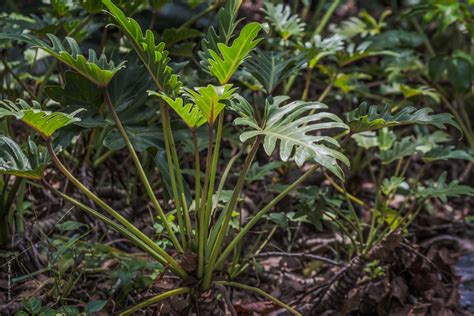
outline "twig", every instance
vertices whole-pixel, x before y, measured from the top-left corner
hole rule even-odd
[[[224,286],[219,284],[216,284],[215,286],[218,291],[221,292],[222,295],[225,302],[229,309],[230,313],[232,316],[236,316],[238,315],[233,305],[228,292]]]
[[[324,257],[307,253],[302,252],[298,253],[278,252],[272,251],[274,252],[267,252],[261,253],[255,256],[256,257],[271,257],[275,256],[286,257],[297,257],[305,259],[310,259],[324,262],[333,265],[337,266],[341,266],[341,264],[331,259]]]

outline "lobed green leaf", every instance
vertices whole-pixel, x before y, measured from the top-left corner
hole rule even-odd
[[[222,85],[226,84],[243,61],[247,58],[249,54],[262,39],[256,39],[262,27],[258,22],[252,22],[244,26],[239,35],[233,42],[230,47],[223,43],[218,43],[217,45],[219,53],[213,50],[208,50],[211,56],[208,60],[210,65],[209,69],[212,75],[215,76]]]
[[[335,139],[327,136],[314,135],[314,133],[326,129],[339,128],[348,129],[347,125],[343,123],[341,119],[332,113],[322,112],[310,115],[306,113],[328,108],[324,104],[317,102],[296,101],[283,105],[290,97],[278,96],[271,101],[266,102],[264,123],[261,127],[249,112],[249,104],[241,97],[238,104],[231,107],[242,115],[233,122],[239,126],[245,126],[250,129],[243,132],[240,136],[241,141],[244,142],[260,135],[264,136],[263,147],[268,156],[274,152],[278,142],[280,158],[284,161],[294,160],[300,168],[307,160],[316,162],[342,179],[344,175],[342,170],[338,164],[338,160],[349,167],[349,159],[336,149],[339,145]]]
[[[370,106],[364,102],[357,108],[346,115],[350,129],[352,134],[372,130],[376,130],[385,127],[401,126],[402,125],[415,124],[432,125],[438,128],[445,129],[446,125],[450,125],[460,130],[459,126],[452,115],[447,113],[437,114],[430,114],[434,111],[430,108],[425,108],[418,110],[412,106],[405,107],[393,114],[389,105],[382,107],[375,105]]]
[[[32,128],[44,138],[49,138],[59,129],[72,123],[80,121],[75,115],[84,109],[79,109],[69,114],[58,112],[53,112],[42,110],[39,103],[33,100],[33,106],[30,106],[26,101],[19,99],[16,104],[10,100],[0,101],[0,118],[7,116],[13,116],[18,120],[20,120]]]
[[[168,56],[168,52],[165,48],[165,42],[156,42],[154,34],[151,30],[146,30],[145,34],[137,21],[128,17],[110,0],[102,0],[115,22],[121,29],[129,40],[134,49],[150,73],[159,90],[168,95],[177,94],[182,86],[182,83],[169,65],[170,58]]]

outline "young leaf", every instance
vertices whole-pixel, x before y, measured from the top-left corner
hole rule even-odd
[[[202,114],[198,106],[192,103],[188,103],[184,104],[183,98],[179,97],[175,99],[173,99],[163,94],[152,91],[149,91],[149,95],[154,95],[159,97],[163,99],[170,107],[174,109],[177,114],[182,118],[189,128],[193,129],[197,128],[206,123],[206,118]]]
[[[422,186],[418,188],[417,195],[422,198],[438,198],[444,203],[446,203],[448,197],[458,197],[462,195],[474,196],[474,188],[466,185],[460,185],[459,181],[455,180],[447,184],[446,181],[447,172],[445,170],[440,176],[436,182],[430,179],[427,187]]]
[[[182,86],[182,83],[179,79],[178,75],[174,74],[172,69],[168,64],[170,60],[164,42],[156,43],[154,35],[151,30],[146,30],[145,35],[142,31],[140,26],[136,20],[127,17],[118,7],[113,4],[111,0],[101,0],[108,9],[115,22],[122,30],[127,37],[140,58],[147,68],[160,91],[168,95],[177,94]]]
[[[34,159],[33,164],[28,158],[17,143],[8,137],[0,134],[0,174],[7,174],[30,179],[38,180],[42,178],[44,170],[46,167],[46,163],[45,158],[40,156],[36,146],[30,146],[31,153]]]
[[[425,86],[421,86],[416,88],[407,86],[408,85],[400,85],[400,89],[403,94],[405,98],[409,98],[421,95],[429,97],[433,99],[436,103],[440,103],[440,97],[438,93],[437,93],[435,89]]]
[[[75,39],[69,37],[65,37],[71,51],[66,50],[61,41],[54,34],[47,34],[52,44],[52,47],[45,42],[29,34],[0,34],[0,40],[5,38],[22,41],[32,44],[35,47],[40,48],[78,72],[99,87],[106,87],[113,77],[121,68],[125,67],[123,62],[116,66],[112,61],[107,61],[106,55],[102,54],[98,59],[96,52],[90,49],[88,59],[82,54],[79,46]]]
[[[283,40],[287,40],[293,36],[299,37],[303,34],[305,23],[302,23],[298,15],[291,15],[291,10],[289,5],[279,4],[275,6],[275,5],[270,2],[265,2],[265,12],[268,19],[272,24]]]
[[[405,178],[403,177],[399,177],[391,176],[393,177],[384,179],[381,187],[381,191],[386,195],[388,195],[397,190],[402,184],[405,180]]]
[[[210,124],[214,122],[219,114],[223,110],[226,105],[226,102],[230,101],[234,97],[234,93],[236,90],[236,88],[232,88],[232,84],[227,84],[222,86],[217,86],[209,85],[206,87],[199,87],[195,88],[196,91],[186,88],[183,90],[185,91],[184,96],[188,98],[197,106],[204,117]]]
[[[235,125],[250,127],[250,130],[243,132],[240,136],[241,141],[244,142],[259,135],[264,136],[263,146],[268,155],[272,154],[278,142],[280,143],[280,156],[283,161],[294,160],[298,166],[302,166],[306,161],[311,160],[319,164],[333,173],[340,178],[343,178],[343,172],[338,164],[338,160],[348,166],[350,162],[341,152],[327,146],[339,147],[338,142],[333,138],[326,136],[319,136],[313,135],[314,132],[331,128],[347,128],[340,118],[331,113],[323,112],[307,115],[308,112],[328,108],[324,104],[317,102],[296,101],[283,105],[290,97],[278,96],[271,102],[267,100],[265,111],[264,125],[260,127],[253,117],[249,115],[248,104],[243,98],[239,98],[239,103],[234,103],[232,108],[243,115],[235,120]]]
[[[233,42],[231,46],[228,46],[223,43],[217,43],[219,54],[210,48],[209,52],[212,57],[208,59],[209,63],[209,69],[212,75],[215,76],[222,85],[226,84],[230,79],[233,74],[255,46],[262,40],[256,38],[261,29],[261,25],[255,21],[244,26],[239,35]]]
[[[209,60],[211,57],[209,50],[218,51],[218,43],[228,44],[232,36],[237,25],[241,20],[237,20],[237,14],[243,0],[227,0],[225,6],[220,9],[216,16],[217,23],[218,27],[217,31],[212,25],[208,31],[207,37],[203,39],[201,43],[202,49],[198,54],[201,60],[200,63],[205,71],[209,71]]]
[[[365,131],[379,129],[385,127],[389,127],[412,124],[432,125],[438,128],[445,129],[447,124],[453,126],[459,130],[460,129],[458,125],[451,114],[446,113],[438,114],[429,114],[434,111],[430,108],[425,108],[418,110],[413,107],[405,107],[393,114],[389,105],[384,106],[383,108],[376,105],[369,106],[368,104],[364,102],[357,108],[347,114],[347,121],[352,133],[359,133]]]
[[[276,87],[280,83],[299,71],[305,61],[303,54],[287,57],[288,52],[264,51],[256,48],[256,51],[251,53],[251,58],[248,59],[245,64],[245,68],[265,87],[267,94],[271,94]]]
[[[20,120],[32,128],[45,138],[51,137],[56,130],[75,122],[79,121],[81,120],[75,116],[83,109],[79,109],[69,114],[67,114],[60,112],[53,112],[42,110],[40,104],[33,100],[33,106],[30,106],[26,101],[19,99],[17,104],[9,100],[0,101],[0,118],[7,116],[13,116],[18,120]]]

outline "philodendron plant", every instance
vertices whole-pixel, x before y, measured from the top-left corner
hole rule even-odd
[[[12,40],[25,41],[45,51],[101,89],[103,94],[102,110],[122,137],[149,200],[162,224],[169,245],[168,249],[142,232],[77,178],[62,161],[59,154],[60,146],[55,146],[55,132],[68,125],[78,123],[80,110],[70,113],[46,111],[37,101],[30,105],[23,100],[2,102],[0,117],[11,116],[25,123],[41,137],[53,164],[91,202],[86,205],[70,195],[57,189],[48,182],[44,174],[48,159],[31,162],[22,149],[11,140],[5,140],[12,152],[0,166],[1,173],[37,180],[66,201],[104,222],[130,240],[179,278],[181,285],[127,309],[122,314],[128,314],[171,296],[188,294],[194,302],[199,314],[222,312],[218,297],[229,303],[225,286],[236,287],[262,295],[295,315],[300,315],[293,308],[259,289],[232,281],[242,268],[241,243],[252,228],[277,204],[319,168],[323,168],[342,180],[343,174],[340,164],[349,165],[348,159],[338,151],[338,142],[333,137],[320,135],[323,129],[348,129],[338,116],[324,111],[327,107],[320,102],[292,101],[286,96],[268,96],[260,106],[252,106],[231,82],[232,76],[259,43],[263,25],[256,22],[245,24],[235,36],[238,24],[237,13],[242,1],[236,0],[228,1],[218,14],[218,29],[211,28],[199,53],[201,69],[210,75],[210,84],[200,87],[185,86],[172,67],[164,43],[156,41],[153,31],[143,32],[136,20],[127,17],[111,0],[103,0],[114,23],[121,31],[149,73],[156,88],[147,93],[161,104],[156,110],[156,119],[161,125],[171,188],[171,204],[159,197],[142,165],[141,160],[109,94],[109,84],[115,75],[128,66],[125,62],[116,65],[102,54],[99,58],[92,50],[86,60],[75,40],[66,37],[70,50],[65,48],[62,41],[53,35],[49,35],[51,45],[29,34],[7,35]],[[246,176],[262,144],[265,152],[270,156],[278,149],[282,161],[294,161],[298,167],[308,164],[303,174],[252,216],[240,230],[235,232],[231,225],[233,214],[237,212],[239,199],[246,183]],[[218,202],[231,169],[237,160],[237,155],[227,163],[218,183],[216,183],[223,132],[224,116],[229,111],[235,113],[234,123],[241,129],[240,139],[244,145],[240,154],[246,155],[230,194],[223,207]],[[176,146],[171,117],[176,115],[186,124],[194,146],[194,188],[191,198],[186,197],[185,188],[193,185],[184,181],[181,158]],[[198,133],[200,129],[208,131],[208,147],[204,159],[198,143]],[[228,310],[235,313],[231,304],[226,303]],[[162,205],[172,205],[171,210]],[[221,291],[221,296],[216,296],[216,291]]]

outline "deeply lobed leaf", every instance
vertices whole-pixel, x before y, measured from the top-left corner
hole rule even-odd
[[[121,68],[125,67],[123,62],[116,66],[112,61],[108,61],[105,55],[101,54],[98,58],[94,50],[90,49],[88,55],[88,59],[83,55],[79,46],[75,39],[66,36],[66,40],[69,46],[69,52],[64,46],[59,38],[52,34],[47,34],[52,44],[50,45],[43,41],[29,34],[0,34],[0,39],[6,38],[16,40],[23,41],[31,44],[35,47],[40,48],[78,72],[99,87],[103,87],[107,86],[114,76]]]
[[[434,111],[430,108],[425,108],[418,110],[412,106],[405,107],[393,114],[389,105],[382,107],[375,105],[370,106],[364,102],[357,108],[346,115],[349,126],[352,134],[366,131],[379,129],[385,127],[389,127],[412,124],[432,125],[438,128],[446,129],[446,125],[450,125],[458,129],[460,129],[453,116],[447,113],[437,114],[430,114]]]
[[[202,114],[198,106],[192,103],[188,103],[184,104],[183,98],[179,97],[173,99],[163,94],[152,91],[149,91],[149,95],[154,95],[159,97],[163,99],[169,106],[175,110],[175,111],[187,125],[189,128],[194,129],[199,127],[206,123],[206,118]]]
[[[448,198],[449,197],[470,196],[474,196],[474,188],[470,186],[466,185],[460,185],[458,180],[454,180],[450,183],[446,183],[447,172],[445,170],[440,176],[437,181],[430,180],[426,187],[422,186],[418,187],[416,194],[422,198],[439,198],[442,202],[446,203]]]
[[[48,138],[52,136],[54,132],[63,127],[75,122],[79,121],[81,120],[75,116],[83,109],[79,109],[69,114],[67,114],[60,112],[53,112],[42,110],[39,103],[33,100],[33,106],[30,106],[26,101],[19,99],[17,104],[9,100],[0,101],[0,118],[7,116],[13,116],[18,120],[20,120],[32,128],[45,138]]]
[[[215,76],[222,85],[226,84],[242,62],[246,59],[249,54],[262,39],[256,39],[262,27],[258,22],[252,22],[244,26],[239,35],[233,42],[230,47],[223,43],[218,43],[217,45],[219,53],[211,49],[209,52],[212,57],[208,59],[209,63],[209,69],[212,75]]]
[[[283,105],[289,98],[285,96],[274,97],[273,102],[266,101],[264,124],[260,126],[250,114],[250,105],[242,97],[231,107],[241,115],[234,123],[240,126],[244,126],[250,129],[241,134],[240,139],[244,142],[259,135],[264,136],[263,146],[267,155],[271,155],[279,142],[279,153],[282,161],[294,160],[298,166],[302,166],[308,160],[314,161],[330,171],[340,178],[343,178],[343,172],[338,164],[338,160],[348,166],[350,161],[341,153],[332,147],[337,148],[340,144],[332,137],[315,135],[315,133],[325,129],[340,128],[347,129],[348,127],[336,115],[326,112],[321,112],[314,114],[307,113],[328,108],[324,104],[317,102],[296,101]]]
[[[251,58],[248,59],[245,64],[245,68],[264,86],[268,94],[271,94],[277,85],[299,71],[305,61],[303,54],[290,57],[281,52],[271,51],[263,51],[257,48],[256,51],[251,53]]]
[[[274,27],[275,29],[284,40],[288,40],[290,37],[295,36],[297,37],[303,35],[305,25],[297,15],[291,15],[291,10],[289,5],[279,4],[275,5],[270,2],[265,2],[265,12],[267,17]]]
[[[168,52],[165,48],[165,42],[156,42],[154,34],[151,30],[147,30],[144,34],[139,23],[135,20],[126,16],[111,0],[101,0],[108,9],[110,14],[115,21],[115,23],[119,26],[130,41],[133,47],[142,61],[145,65],[153,78],[159,90],[168,95],[178,94],[182,84],[178,75],[174,74],[172,69],[169,65],[170,58],[168,56]]]
[[[30,163],[30,160],[15,141],[4,135],[0,135],[0,174],[7,174],[30,179],[38,180],[42,178],[44,170],[46,167],[46,162],[45,158],[40,156],[36,146],[31,141],[30,146],[30,151],[34,159]]]
[[[209,60],[211,57],[209,50],[218,51],[218,43],[223,43],[227,45],[231,38],[234,32],[236,27],[241,20],[237,19],[238,11],[243,0],[227,0],[225,6],[218,11],[216,16],[217,24],[218,25],[217,30],[212,26],[209,28],[207,37],[203,39],[201,43],[202,49],[198,54],[201,60],[200,62],[203,68],[206,72],[209,71]]]

